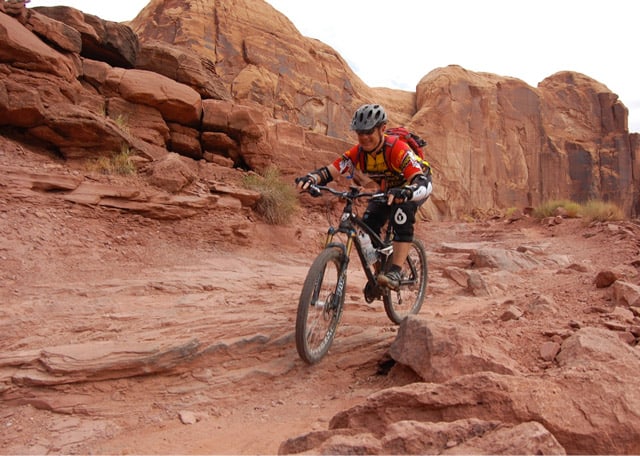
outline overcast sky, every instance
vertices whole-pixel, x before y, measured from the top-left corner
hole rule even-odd
[[[637,51],[639,14],[640,2],[635,0],[448,0],[266,0],[274,7],[290,19],[303,35],[316,38],[337,50],[364,82],[373,87],[388,87],[414,91],[421,78],[435,68],[456,64],[469,70],[519,78],[534,87],[545,78],[559,71],[567,70],[580,72],[602,83],[618,96],[629,110],[629,130],[640,133],[640,68]],[[149,0],[31,0],[28,7],[64,4],[112,21],[131,20],[147,4]],[[393,51],[398,57],[389,58]]]

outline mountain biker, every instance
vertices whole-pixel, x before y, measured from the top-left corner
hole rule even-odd
[[[378,284],[395,290],[399,288],[402,268],[413,240],[416,210],[427,200],[432,191],[431,171],[427,164],[424,169],[419,159],[408,145],[398,137],[386,135],[387,115],[383,107],[378,104],[365,104],[356,110],[351,122],[350,129],[356,132],[359,142],[331,163],[294,180],[298,189],[305,190],[311,185],[325,185],[341,174],[352,177],[356,168],[367,175],[390,197],[386,202],[370,201],[362,219],[379,235],[385,222],[390,219],[394,230],[392,265],[386,273],[379,274],[377,278]],[[393,218],[388,218],[393,212]]]

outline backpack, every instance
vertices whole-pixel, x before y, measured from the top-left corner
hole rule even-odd
[[[421,160],[425,159],[423,148],[428,143],[416,134],[409,131],[406,127],[399,126],[397,127],[388,128],[385,132],[387,135],[397,136],[409,145],[414,152]]]

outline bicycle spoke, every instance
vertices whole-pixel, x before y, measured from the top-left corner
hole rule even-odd
[[[406,261],[403,267],[402,278],[399,289],[394,292],[388,292],[384,297],[385,310],[391,321],[398,324],[407,316],[411,314],[417,314],[421,307],[426,292],[427,274],[427,269],[426,256],[421,243],[417,240],[413,242]]]
[[[311,364],[319,361],[327,352],[330,348],[341,313],[344,295],[337,295],[342,259],[341,252],[335,249],[327,249],[320,254],[311,267],[300,298],[296,323],[296,346],[302,359]]]

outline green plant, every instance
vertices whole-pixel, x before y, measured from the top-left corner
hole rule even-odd
[[[600,201],[601,200],[590,200],[583,206],[583,216],[590,221],[611,221],[622,220],[625,218],[622,209],[621,209],[613,203]]]
[[[275,166],[271,165],[264,170],[262,174],[249,173],[243,177],[243,184],[245,188],[259,192],[261,196],[256,205],[255,211],[262,216],[267,223],[275,225],[286,224],[295,212],[298,206],[298,201],[296,193],[292,185],[283,181],[280,176],[279,170]]]
[[[127,145],[123,145],[121,149],[120,153],[114,154],[110,157],[102,156],[96,159],[89,164],[89,169],[96,172],[103,174],[131,175],[136,173],[136,168],[131,158],[131,153],[129,148]]]

